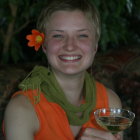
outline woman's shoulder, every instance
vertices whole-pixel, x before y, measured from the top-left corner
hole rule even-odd
[[[107,92],[109,103],[109,107],[112,108],[121,108],[122,106],[121,101],[118,95],[111,89],[107,88]]]
[[[21,109],[28,110],[32,109],[32,106],[29,102],[28,98],[25,96],[21,94],[16,94],[18,95],[13,95],[13,96],[10,100],[6,108],[7,109],[14,110],[12,109],[16,110],[20,109],[19,110]]]
[[[113,90],[108,88],[105,86],[103,86],[105,85],[101,83],[97,81],[96,82],[96,86],[98,95],[96,96],[100,96],[98,98],[103,100],[98,100],[102,102],[105,101],[106,101],[106,104],[108,104],[108,107],[113,108],[121,108],[122,104],[121,106],[121,101],[119,97]]]
[[[17,120],[15,118],[16,117],[18,117],[18,120],[21,116],[21,120],[24,116],[25,118],[25,115],[31,115],[33,112],[33,107],[29,100],[28,100],[26,96],[21,95],[17,95],[17,96],[12,97],[7,106],[5,112],[5,116],[9,118],[12,117],[14,117],[13,119]]]
[[[33,132],[36,129],[38,124],[34,122],[37,122],[37,118],[33,107],[29,100],[28,100],[26,96],[21,95],[17,95],[17,96],[12,97],[8,104],[5,111],[4,120],[4,124],[7,130],[7,128],[11,130],[13,125],[14,129],[18,129],[17,130],[24,128],[24,127],[30,129],[34,129]],[[20,127],[20,125],[23,125],[23,127]]]

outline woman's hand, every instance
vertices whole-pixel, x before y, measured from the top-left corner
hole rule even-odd
[[[78,140],[122,140],[121,136],[122,137],[120,134],[116,134],[114,135],[109,132],[105,131],[103,131],[91,128],[86,128],[83,134]]]

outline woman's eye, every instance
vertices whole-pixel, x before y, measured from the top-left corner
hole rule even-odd
[[[82,34],[78,36],[81,38],[87,38],[89,36],[86,34]]]
[[[63,38],[63,35],[58,34],[56,34],[52,36],[54,37],[52,38]]]

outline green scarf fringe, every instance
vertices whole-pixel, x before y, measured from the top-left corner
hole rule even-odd
[[[84,84],[85,88],[85,103],[78,106],[72,105],[67,99],[62,89],[56,79],[53,73],[51,72],[46,68],[42,66],[36,66],[26,78],[19,84],[19,88],[23,90],[23,91],[27,91],[29,89],[37,89],[38,96],[35,96],[35,103],[38,103],[40,100],[40,92],[43,92],[48,101],[57,103],[58,104],[63,108],[66,113],[70,124],[73,125],[82,125],[88,121],[89,119],[90,114],[95,107],[96,103],[96,91],[95,82],[91,75],[87,72],[85,74],[85,80]],[[81,113],[83,114],[80,117],[76,114],[78,113],[82,112]]]

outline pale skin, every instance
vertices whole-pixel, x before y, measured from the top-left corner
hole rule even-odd
[[[54,73],[66,96],[69,101],[70,102],[75,105],[80,105],[83,93],[84,74],[87,68],[90,67],[93,62],[97,49],[97,42],[95,39],[95,32],[91,23],[84,15],[81,11],[58,11],[51,15],[48,25],[47,23],[47,28],[46,33],[47,37],[43,46],[43,50],[46,55],[49,62]],[[39,129],[40,124],[34,109],[32,105],[29,100],[25,96],[20,95],[13,98],[9,103],[6,109],[5,114],[5,131],[7,140],[34,140],[34,135]],[[115,136],[108,132],[90,128],[87,128],[79,140],[122,140],[119,134]],[[109,101],[109,107],[114,107],[121,108],[121,104],[120,100],[116,94],[111,90],[107,88],[107,92]],[[71,130],[74,136],[77,136],[82,126],[74,126],[70,125]]]

